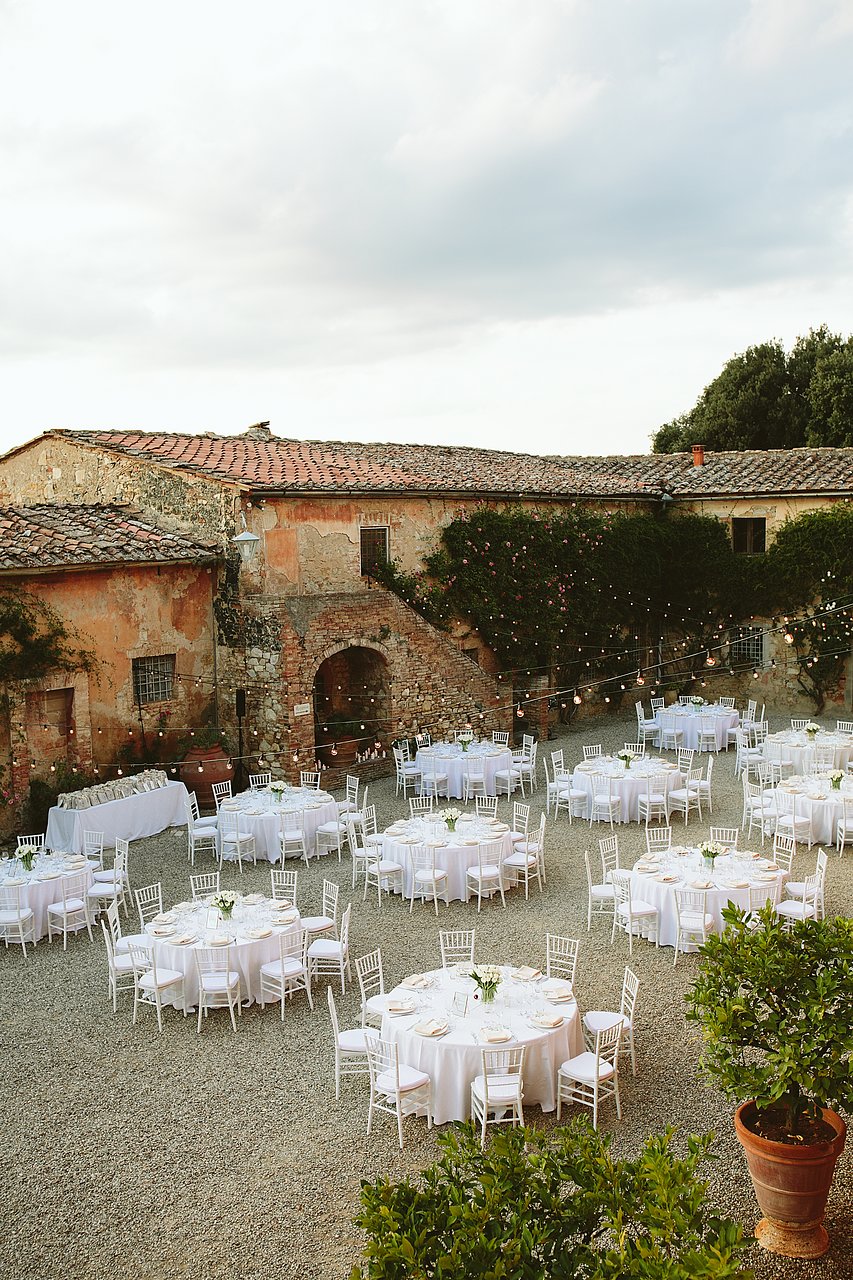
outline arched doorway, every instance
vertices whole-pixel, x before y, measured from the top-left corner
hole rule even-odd
[[[365,646],[353,645],[342,649],[326,658],[317,670],[313,692],[315,731],[318,758],[329,767],[343,768],[353,763],[357,756],[377,750],[375,743],[381,743],[379,750],[387,746],[390,717],[390,688],[388,664],[381,652]]]

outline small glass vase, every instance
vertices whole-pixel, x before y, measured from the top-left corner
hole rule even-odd
[[[230,922],[232,915],[233,911],[233,907],[226,909],[222,907],[219,908],[221,919],[222,917],[223,922]]]
[[[24,871],[28,873],[32,871],[35,854],[32,852],[25,854],[19,854],[18,859]]]
[[[830,782],[831,788],[839,792],[841,788],[841,779],[840,778],[836,779],[831,779]]]
[[[497,992],[497,988],[490,987],[486,988],[480,988],[479,993],[483,1004],[491,1004],[494,1002]]]
[[[703,857],[703,864],[706,871],[713,874],[715,867],[715,858],[709,857]]]
[[[446,825],[448,832],[455,832],[457,819],[446,819]]]

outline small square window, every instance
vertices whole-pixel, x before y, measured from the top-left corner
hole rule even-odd
[[[175,663],[175,654],[132,659],[133,686],[135,702],[139,705],[170,700],[173,694]]]
[[[379,527],[363,527],[360,532],[360,544],[361,576],[374,576],[378,568],[386,563],[389,557],[389,530],[387,526]]]
[[[760,626],[741,626],[731,630],[729,634],[729,664],[733,667],[745,667],[760,668],[764,666],[764,629]]]
[[[764,517],[732,518],[732,543],[734,552],[741,554],[756,554],[763,553],[766,548],[766,521]]]

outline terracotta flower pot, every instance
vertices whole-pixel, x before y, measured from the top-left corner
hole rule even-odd
[[[233,766],[221,745],[206,748],[200,747],[192,748],[187,754],[180,768],[181,778],[188,790],[195,791],[200,809],[215,808],[212,790],[213,783],[234,779]],[[203,767],[203,772],[199,772],[200,763]]]
[[[764,1248],[787,1257],[812,1258],[822,1256],[829,1247],[829,1237],[822,1224],[827,1200],[837,1160],[845,1145],[847,1128],[840,1116],[830,1109],[822,1110],[822,1119],[835,1130],[835,1138],[825,1143],[800,1147],[761,1138],[743,1123],[755,1113],[755,1104],[751,1101],[740,1106],[735,1115],[736,1134],[744,1149],[756,1196],[764,1216],[755,1229],[756,1238]]]

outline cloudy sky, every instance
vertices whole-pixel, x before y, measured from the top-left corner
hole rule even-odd
[[[848,0],[350,0],[173,0],[136,6],[109,0],[0,0],[0,446],[6,448],[52,426],[234,432],[265,418],[279,435],[458,443],[562,453],[643,452],[655,427],[690,407],[730,354],[775,335],[787,343],[819,323],[853,332],[853,4]]]

